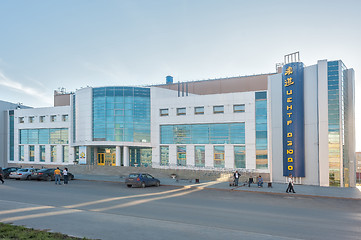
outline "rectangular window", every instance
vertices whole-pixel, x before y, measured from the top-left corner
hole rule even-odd
[[[40,162],[45,162],[45,155],[46,157],[45,152],[45,146],[44,145],[40,145],[39,148],[40,151],[39,152]]]
[[[56,162],[57,156],[57,151],[56,146],[50,146],[51,152],[51,162]]]
[[[177,108],[177,115],[186,115],[186,108]]]
[[[204,115],[204,107],[195,107],[194,110],[194,114],[197,115]]]
[[[29,161],[32,161],[32,163],[35,159],[35,154],[34,156],[35,152],[35,146],[34,145],[30,145],[29,148]]]
[[[24,123],[24,117],[19,117],[19,123]]]
[[[63,161],[64,163],[68,163],[69,161],[69,146],[62,146],[63,150],[62,148],[63,152]]]
[[[186,166],[186,146],[177,146],[177,166]]]
[[[160,116],[168,116],[169,112],[168,109],[160,109]]]
[[[256,169],[268,169],[268,152],[267,148],[268,148],[267,138],[268,134],[267,127],[267,92],[256,92],[255,95],[255,104],[256,130],[255,134],[256,136]]]
[[[224,113],[224,106],[213,106],[213,113],[217,114],[220,113]]]
[[[205,167],[205,146],[195,146],[195,167]]]
[[[25,160],[24,155],[24,146],[22,145],[20,146],[19,147],[19,161],[24,161]]]
[[[160,134],[161,144],[226,144],[245,144],[245,123],[228,123],[224,124],[201,124],[167,125],[160,125]]]
[[[39,118],[39,122],[42,123],[45,121],[45,116],[40,116]]]
[[[53,122],[57,121],[56,120],[56,115],[51,115],[50,117],[50,121]]]
[[[63,122],[67,122],[68,120],[68,115],[62,115],[62,120]]]
[[[169,146],[161,146],[160,149],[160,165],[163,166],[168,166],[169,164]]]
[[[225,161],[224,157],[225,153],[224,150],[224,146],[214,146],[214,167],[217,168],[224,168],[225,166]]]
[[[245,150],[245,146],[234,146],[234,152],[235,168],[245,168],[246,166]]]
[[[29,123],[33,123],[34,121],[34,116],[30,116],[28,119]]]
[[[233,111],[236,112],[245,112],[245,105],[244,104],[240,104],[238,105],[233,105]]]

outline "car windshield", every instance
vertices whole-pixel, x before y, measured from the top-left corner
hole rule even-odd
[[[28,172],[28,169],[19,169],[18,172]]]
[[[138,174],[129,174],[129,178],[137,178],[138,176]]]

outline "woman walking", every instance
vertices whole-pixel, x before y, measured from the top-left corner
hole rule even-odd
[[[294,189],[293,185],[294,187],[294,182],[292,176],[292,174],[289,174],[288,182],[288,186],[286,192],[287,193],[293,191],[291,192],[295,193]]]

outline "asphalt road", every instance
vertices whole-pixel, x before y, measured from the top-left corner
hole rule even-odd
[[[5,184],[0,186],[0,222],[12,223],[40,229],[46,229],[75,236],[106,240],[111,239],[119,240],[124,239],[165,239],[169,240],[192,239],[340,239],[361,239],[361,200],[329,199],[313,197],[299,197],[295,195],[280,195],[194,188],[182,188],[166,186],[146,188],[126,188],[124,184],[107,182],[71,181],[69,185],[56,185],[52,182],[25,181],[7,180]]]

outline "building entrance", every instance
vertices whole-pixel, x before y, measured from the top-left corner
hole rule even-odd
[[[115,166],[116,164],[116,156],[115,149],[111,148],[98,148],[97,161],[97,165],[108,166]]]

